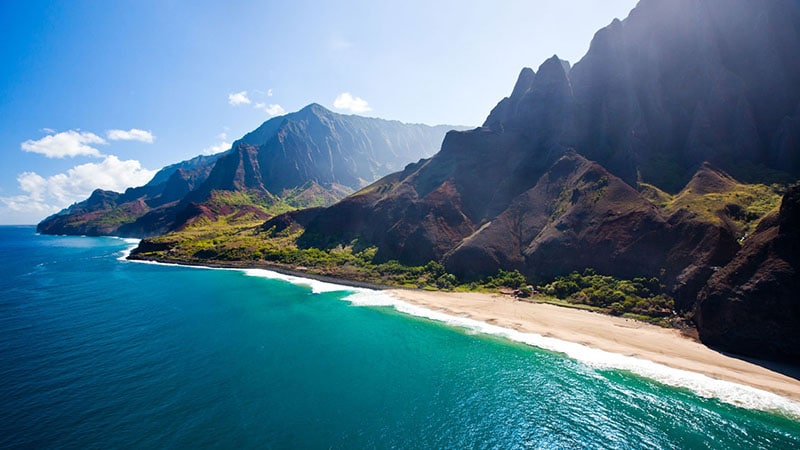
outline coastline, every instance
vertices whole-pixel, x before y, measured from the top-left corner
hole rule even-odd
[[[326,275],[308,272],[298,267],[289,267],[278,264],[259,261],[229,261],[224,263],[209,261],[191,261],[162,258],[148,258],[139,256],[135,254],[123,255],[125,260],[137,262],[145,262],[183,266],[192,267],[202,267],[216,269],[237,269],[241,270],[252,269],[258,269],[271,271],[288,276],[309,279],[326,283],[356,288],[382,291],[387,290],[396,289],[396,287],[363,281],[353,280]]]
[[[674,329],[663,328],[635,320],[549,304],[518,300],[500,294],[414,290],[338,278],[262,262],[255,264],[251,261],[225,262],[198,262],[136,257],[127,256],[128,261],[184,266],[199,268],[270,271],[287,277],[318,281],[334,285],[355,288],[356,293],[343,299],[358,305],[390,306],[405,313],[505,337],[538,347],[559,352],[592,365],[612,369],[628,370],[642,376],[678,387],[688,388],[700,396],[717,398],[725,402],[752,409],[780,410],[791,415],[796,420],[800,419],[800,368],[768,363],[762,365],[718,352]],[[354,298],[363,294],[371,298],[364,302]],[[583,350],[595,350],[594,354],[586,359]],[[558,342],[555,346],[541,345],[540,341]],[[578,356],[564,348],[577,349]],[[665,369],[675,372],[662,377]],[[771,370],[767,365],[787,370]],[[765,394],[777,397],[763,400]],[[382,298],[375,302],[375,293]]]
[[[664,328],[634,320],[548,304],[522,301],[496,294],[435,292],[400,289],[393,289],[385,292],[402,301],[452,316],[467,318],[499,327],[582,345],[607,352],[641,359],[679,370],[701,374],[713,379],[735,383],[765,391],[800,402],[800,380],[755,363],[718,352],[693,339],[682,334],[680,330]],[[797,377],[800,368],[786,366],[785,369],[794,369]]]

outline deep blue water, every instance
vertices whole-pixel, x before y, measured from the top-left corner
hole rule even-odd
[[[310,288],[233,271],[151,265],[117,260],[130,244],[118,239],[38,236],[31,227],[0,227],[0,448],[690,448],[800,448],[800,421],[781,414],[744,409],[619,371],[594,369],[559,354],[401,314],[390,307],[361,307],[343,300],[348,291],[313,293]]]

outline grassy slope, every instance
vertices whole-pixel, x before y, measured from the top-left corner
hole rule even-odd
[[[291,227],[281,232],[262,229],[263,220],[240,212],[243,206],[257,207],[271,216],[304,206],[309,207],[317,203],[296,200],[320,197],[309,194],[315,187],[285,193],[282,198],[269,202],[245,193],[217,193],[211,203],[223,211],[222,205],[235,212],[212,219],[203,218],[179,231],[148,240],[163,244],[169,249],[140,254],[141,257],[200,264],[207,263],[287,268],[309,273],[383,285],[415,288],[495,291],[502,286],[517,288],[529,282],[505,271],[480,283],[461,284],[438,263],[432,262],[422,266],[404,266],[395,261],[377,263],[372,260],[377,250],[373,247],[364,249],[358,242],[328,250],[298,248],[297,240],[304,230]],[[674,322],[673,300],[664,294],[658,280],[621,280],[588,271],[582,274],[573,273],[542,284],[534,296],[536,300],[631,317],[664,325]],[[642,184],[639,191],[668,214],[684,209],[694,212],[700,219],[729,226],[744,237],[764,215],[781,204],[780,187],[739,183],[732,179],[725,179],[723,183],[715,186],[718,192],[706,192],[691,185],[676,195],[670,195],[653,186]]]
[[[780,185],[744,184],[732,180],[731,184],[726,184],[724,189],[714,192],[705,192],[689,186],[674,196],[660,190],[654,186],[642,183],[639,187],[640,192],[652,202],[663,209],[665,213],[670,214],[674,213],[681,209],[686,209],[698,215],[701,219],[712,223],[728,225],[739,236],[744,237],[750,233],[765,215],[779,206],[785,187]]]

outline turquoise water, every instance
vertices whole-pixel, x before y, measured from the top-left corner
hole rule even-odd
[[[130,244],[118,239],[38,236],[28,227],[0,227],[0,448],[10,448],[652,448],[800,448],[800,421],[778,413],[742,409],[712,398],[701,398],[687,389],[669,387],[623,371],[595,369],[560,354],[402,314],[389,307],[362,307],[343,300],[348,291],[313,293],[310,288],[235,271],[198,269],[126,262],[117,260]]]

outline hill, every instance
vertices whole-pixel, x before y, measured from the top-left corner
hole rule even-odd
[[[438,148],[446,131],[454,127],[413,124],[334,113],[317,104],[311,104],[297,112],[270,119],[235,142],[230,150],[217,155],[201,156],[162,168],[147,185],[119,193],[97,190],[87,199],[43,220],[37,227],[38,232],[48,234],[111,235],[139,237],[152,236],[180,228],[191,222],[202,219],[216,220],[219,216],[232,214],[241,207],[246,207],[246,216],[264,218],[293,209],[312,206],[327,206],[408,163],[433,154]]]

